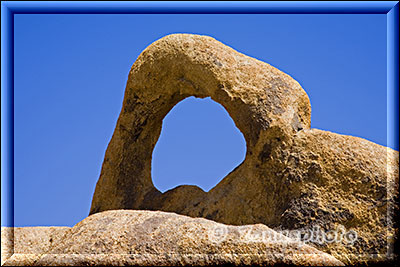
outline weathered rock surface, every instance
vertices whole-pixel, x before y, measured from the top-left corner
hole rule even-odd
[[[57,240],[52,246],[48,247],[49,231],[55,229],[31,228],[22,230],[28,235],[16,235],[16,250],[20,253],[35,253],[26,255],[15,255],[6,261],[5,265],[64,266],[95,265],[111,265],[115,266],[132,265],[205,265],[225,264],[256,265],[290,264],[301,265],[344,265],[331,256],[301,242],[290,239],[261,224],[241,226],[225,225],[201,218],[193,218],[177,214],[157,211],[116,210],[94,214],[85,219],[67,231],[56,229],[59,234]],[[40,244],[40,240],[44,240],[44,245]]]
[[[194,217],[204,217],[219,222],[238,225],[261,223],[273,228],[293,229],[312,229],[317,226],[326,231],[336,231],[339,226],[358,235],[354,243],[344,244],[340,242],[316,243],[320,249],[335,255],[346,263],[353,263],[370,259],[378,255],[383,259],[391,258],[392,238],[394,231],[392,217],[395,207],[393,199],[398,190],[398,152],[362,139],[314,129],[310,129],[311,109],[308,96],[298,83],[288,75],[265,63],[244,55],[207,36],[177,34],[167,36],[155,42],[145,49],[133,65],[128,78],[123,105],[112,139],[107,149],[100,177],[94,194],[90,213],[116,209],[141,209],[171,211]],[[247,153],[244,162],[207,193],[193,186],[180,186],[162,194],[153,185],[151,177],[151,162],[152,152],[160,134],[163,118],[174,105],[188,96],[209,97],[223,105],[245,137],[247,144]]]
[[[28,265],[32,265],[35,260],[39,259],[39,255],[45,251],[49,250],[52,245],[59,242],[70,228],[71,227],[1,227],[1,265],[14,254],[13,258],[18,258],[18,261],[22,261]]]

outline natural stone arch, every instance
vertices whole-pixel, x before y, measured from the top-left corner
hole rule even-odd
[[[399,164],[398,152],[363,139],[310,128],[310,104],[307,95],[297,82],[287,75],[267,64],[239,53],[210,37],[184,34],[177,34],[164,37],[147,47],[135,62],[129,74],[123,105],[112,139],[107,149],[100,177],[94,194],[90,214],[115,209],[142,209],[170,211],[194,217],[203,217],[227,224],[238,225],[260,223],[276,228],[312,230],[315,225],[322,229],[336,231],[342,226],[357,233],[357,242],[347,246],[339,242],[325,244],[313,243],[325,252],[332,253],[346,263],[370,261],[369,254],[390,255],[394,235],[393,214],[398,208],[395,201],[398,191]],[[229,174],[215,187],[207,193],[195,186],[180,186],[162,194],[153,187],[151,176],[151,156],[161,130],[162,119],[174,105],[188,96],[209,97],[224,106],[245,138],[248,150],[244,162]]]
[[[265,63],[241,54],[210,37],[184,34],[168,35],[153,43],[141,53],[130,71],[125,93],[123,106],[111,141],[108,147],[100,176],[92,202],[91,213],[112,209],[139,209],[155,207],[156,199],[161,193],[153,187],[151,176],[151,160],[152,152],[160,134],[163,119],[173,106],[188,96],[209,97],[224,106],[244,136],[247,143],[247,154],[242,166],[247,164],[265,148],[265,137],[279,136],[279,142],[289,141],[291,136],[301,129],[310,128],[310,106],[308,96],[297,82],[286,74]],[[241,172],[239,167],[232,172]],[[188,186],[191,190],[200,191]]]

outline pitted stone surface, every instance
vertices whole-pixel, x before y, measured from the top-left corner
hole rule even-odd
[[[111,141],[107,149],[101,173],[93,198],[90,214],[112,209],[141,209],[170,211],[194,217],[204,217],[219,222],[238,225],[261,223],[273,228],[294,229],[310,229],[316,225],[328,231],[342,226],[357,233],[357,241],[351,245],[344,245],[340,243],[316,244],[320,249],[334,254],[343,261],[352,263],[365,259],[376,253],[387,259],[391,254],[389,250],[393,232],[391,217],[395,208],[393,199],[398,189],[398,152],[362,139],[310,128],[311,108],[307,94],[294,79],[268,64],[242,54],[210,37],[185,34],[173,34],[158,40],[144,50],[133,65],[128,78],[122,109]],[[163,119],[176,103],[189,96],[209,97],[224,106],[246,139],[247,153],[244,162],[229,174],[215,187],[207,193],[194,186],[179,186],[162,194],[153,185],[151,177],[151,162],[152,152],[160,134]]]
[[[30,248],[28,243],[24,243],[19,238],[15,244],[25,246],[25,250],[19,251],[21,254],[15,254],[5,262],[5,266],[106,266],[180,266],[185,265],[194,266],[207,265],[211,266],[224,264],[235,265],[268,265],[283,264],[313,266],[343,266],[343,264],[332,256],[322,252],[302,242],[296,241],[276,232],[264,225],[254,225],[238,226],[226,225],[202,218],[193,218],[177,214],[158,211],[115,210],[95,214],[85,219],[70,229],[48,249],[44,247]],[[34,236],[30,236],[30,241],[35,240]],[[31,243],[38,243],[39,239]],[[38,232],[45,230],[40,228]],[[23,254],[29,252],[34,254]],[[32,231],[32,228],[26,230]]]
[[[5,264],[6,260],[13,256],[14,263],[10,265],[32,265],[35,261],[39,259],[41,254],[50,249],[52,245],[60,242],[70,227],[1,227],[1,265]]]

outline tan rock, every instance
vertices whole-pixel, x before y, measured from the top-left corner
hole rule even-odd
[[[47,253],[45,247],[26,248],[26,251],[42,253],[36,257],[35,262],[31,260],[32,255],[15,257],[10,258],[5,265],[65,266],[96,265],[110,265],[114,266],[133,265],[215,265],[219,264],[252,265],[290,264],[301,265],[344,265],[331,256],[301,242],[295,241],[261,224],[241,226],[225,225],[201,218],[193,218],[168,212],[152,211],[114,210],[95,214],[83,220],[66,233],[62,240],[54,244]]]
[[[94,194],[90,213],[116,209],[141,209],[171,211],[194,217],[204,217],[222,223],[239,225],[261,223],[273,228],[308,231],[317,227],[328,233],[345,229],[347,233],[356,233],[357,239],[351,244],[336,242],[316,244],[323,250],[334,254],[345,263],[353,263],[374,259],[376,254],[385,260],[391,258],[393,228],[392,215],[395,208],[393,197],[398,193],[398,152],[359,138],[337,134],[310,128],[311,109],[308,96],[297,82],[288,75],[265,63],[239,53],[210,37],[184,34],[173,34],[158,40],[145,49],[133,65],[128,78],[123,105],[112,139],[107,149],[100,177]],[[247,144],[247,153],[244,162],[207,193],[193,186],[180,186],[162,194],[153,185],[151,177],[151,162],[152,152],[160,134],[163,118],[174,105],[188,96],[209,97],[223,105],[245,137]]]
[[[32,264],[35,260],[39,259],[39,255],[50,248],[55,243],[59,242],[70,228],[71,227],[1,227],[1,265],[12,256],[19,259],[18,262],[23,261],[28,265]]]
[[[91,209],[91,214],[104,210],[125,208],[136,209],[154,206],[153,198],[162,194],[154,188],[151,178],[151,162],[152,152],[160,134],[163,118],[178,102],[189,96],[210,97],[224,106],[244,135],[247,143],[247,155],[255,155],[261,150],[264,142],[259,137],[265,134],[281,136],[283,142],[301,128],[310,128],[310,104],[307,96],[298,83],[289,76],[267,64],[239,53],[210,37],[184,34],[178,34],[165,37],[157,41],[144,50],[132,67],[126,88],[123,106],[111,141],[107,149],[101,175],[96,187]],[[242,165],[246,165],[249,160],[248,156]],[[236,172],[244,168],[240,166]],[[179,190],[186,190],[184,186]]]

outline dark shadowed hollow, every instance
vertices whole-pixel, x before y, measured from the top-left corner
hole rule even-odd
[[[226,175],[243,162],[246,154],[246,142],[243,135],[237,127],[228,113],[223,106],[208,97],[204,99],[192,97],[188,97],[174,106],[164,119],[160,136],[153,151],[152,164],[152,180],[155,187],[162,192],[166,191],[180,185],[195,185],[206,191],[208,191],[224,178]]]

